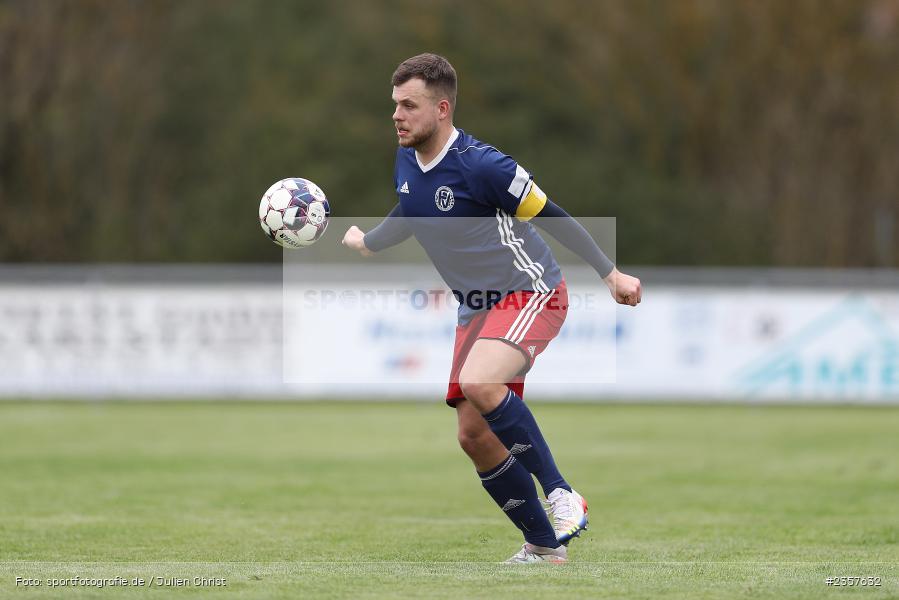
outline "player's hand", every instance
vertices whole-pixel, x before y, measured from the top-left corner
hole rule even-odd
[[[608,286],[613,297],[617,303],[626,305],[635,306],[640,303],[642,296],[642,285],[638,278],[622,273],[616,267],[609,275],[604,278],[604,281]]]
[[[372,256],[374,253],[369,250],[365,245],[364,240],[364,233],[361,229],[354,225],[348,229],[343,238],[342,244],[354,250],[358,251],[364,256]]]

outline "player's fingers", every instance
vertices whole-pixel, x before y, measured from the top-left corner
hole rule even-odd
[[[635,291],[630,292],[625,295],[626,304],[630,306],[635,306],[639,302],[637,294],[637,290],[633,290]]]

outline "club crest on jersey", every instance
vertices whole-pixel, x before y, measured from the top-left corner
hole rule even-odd
[[[435,203],[438,209],[445,212],[451,210],[454,204],[454,196],[452,190],[447,186],[441,186],[436,190],[435,197]]]

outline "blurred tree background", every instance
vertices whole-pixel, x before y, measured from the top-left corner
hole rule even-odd
[[[393,205],[392,172],[396,141],[391,126],[390,74],[400,60],[426,50],[447,55],[461,76],[456,125],[508,152],[529,169],[556,201],[577,215],[618,217],[618,259],[624,264],[832,266],[898,266],[899,240],[899,0],[755,0],[458,1],[98,0],[0,0],[0,261],[278,261],[281,254],[255,223],[259,195],[274,181],[287,176],[309,177],[326,189],[336,216],[382,215]]]

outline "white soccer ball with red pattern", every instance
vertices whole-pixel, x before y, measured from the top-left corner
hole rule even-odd
[[[301,178],[286,178],[272,185],[262,197],[259,208],[259,218],[262,229],[274,242],[287,249],[297,249],[311,245],[323,236],[329,222],[330,212],[329,202],[321,188],[311,181]]]

